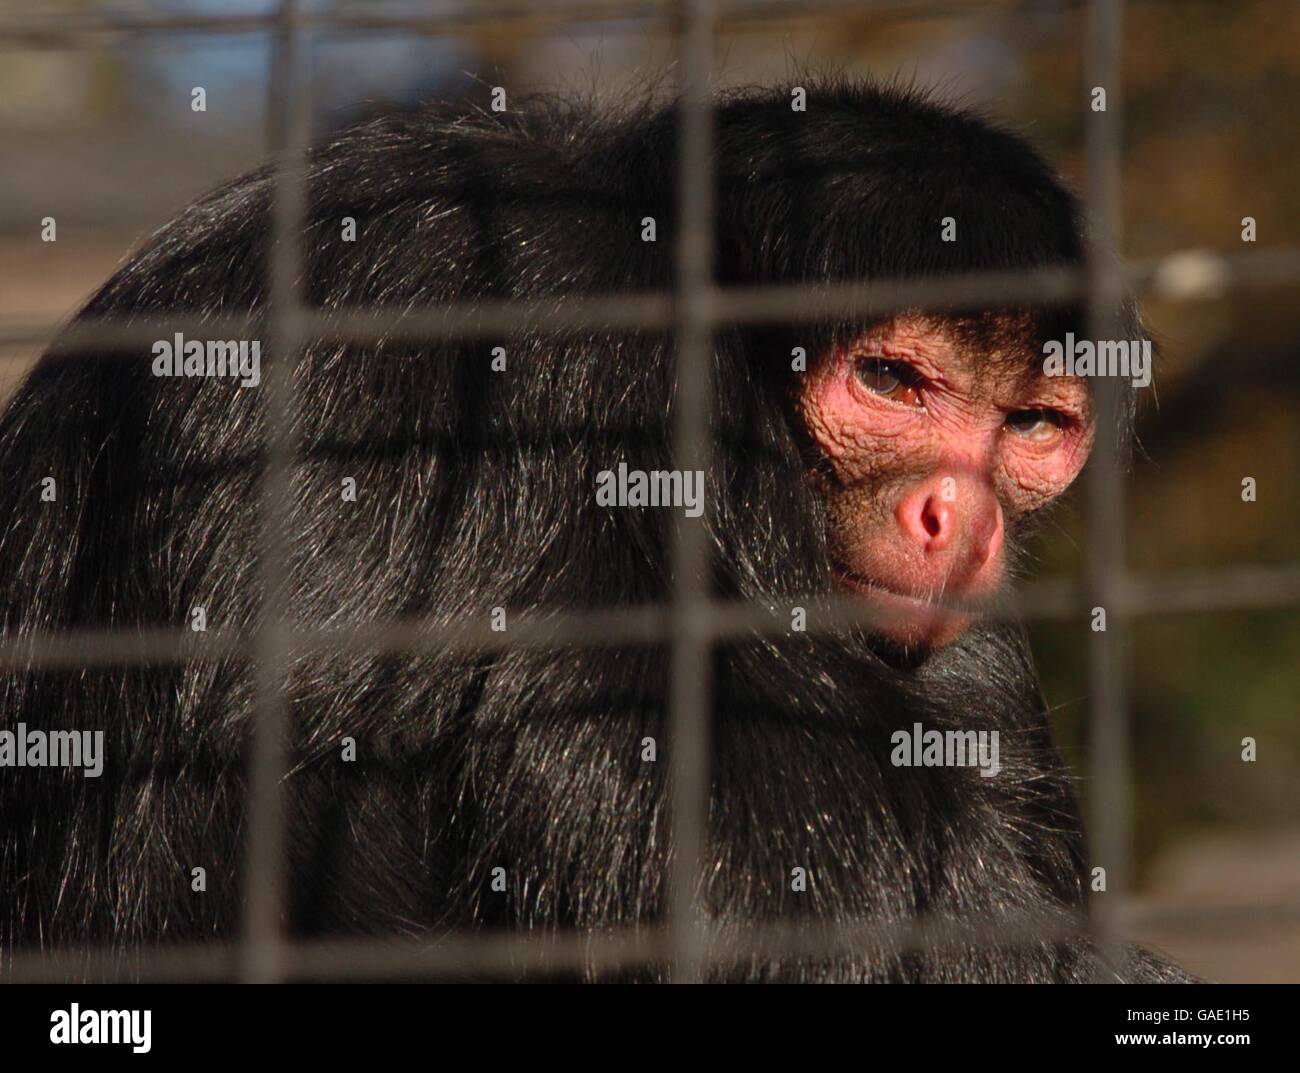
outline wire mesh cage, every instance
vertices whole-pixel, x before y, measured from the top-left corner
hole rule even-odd
[[[1228,257],[1181,251],[1147,263],[1108,256],[1120,244],[1122,0],[1085,0],[1090,35],[1084,45],[1087,85],[1108,87],[1109,106],[1088,119],[1086,209],[1094,226],[1085,267],[815,286],[721,287],[713,263],[713,72],[718,5],[702,0],[671,4],[567,3],[493,10],[492,18],[664,20],[676,40],[680,108],[677,241],[673,292],[581,296],[563,303],[484,299],[404,312],[317,309],[307,305],[301,279],[312,90],[304,57],[314,32],[380,28],[434,35],[453,32],[469,17],[463,8],[399,14],[311,9],[282,0],[275,15],[92,13],[58,19],[10,14],[0,19],[0,39],[20,46],[52,41],[76,44],[109,34],[270,33],[274,41],[268,108],[274,189],[267,306],[247,316],[77,321],[59,337],[62,350],[86,353],[143,345],[187,327],[232,336],[256,329],[282,360],[268,364],[262,388],[267,444],[260,481],[259,627],[249,635],[216,628],[199,638],[187,630],[91,630],[0,637],[0,669],[32,671],[239,657],[256,666],[257,703],[246,807],[244,926],[238,940],[128,951],[74,948],[18,952],[6,959],[5,977],[16,982],[85,977],[175,980],[395,979],[457,973],[508,977],[535,970],[624,969],[654,961],[671,964],[673,980],[701,980],[720,959],[768,955],[819,957],[845,950],[906,950],[944,941],[987,943],[1043,940],[1088,933],[1112,962],[1138,917],[1126,899],[1130,842],[1127,624],[1142,616],[1212,610],[1284,608],[1300,604],[1300,567],[1232,568],[1169,581],[1136,577],[1125,564],[1125,476],[1114,416],[1122,400],[1106,377],[1095,381],[1100,434],[1085,494],[1087,568],[1080,584],[1042,583],[1021,587],[1003,613],[1027,620],[1063,619],[1105,606],[1112,620],[1088,645],[1091,811],[1088,822],[1093,858],[1110,861],[1109,892],[1087,919],[925,919],[906,924],[757,924],[741,937],[711,935],[700,913],[696,883],[705,844],[710,774],[710,649],[723,640],[784,632],[767,608],[711,598],[706,582],[704,529],[688,516],[675,519],[670,538],[673,584],[667,605],[543,615],[510,608],[511,632],[495,633],[486,624],[393,622],[340,630],[292,623],[285,595],[291,550],[287,508],[298,447],[291,433],[300,404],[294,381],[295,358],[311,340],[361,344],[497,337],[525,327],[536,332],[588,327],[670,331],[678,351],[672,449],[681,469],[707,469],[713,399],[709,355],[713,333],[723,327],[996,303],[1083,301],[1094,338],[1109,338],[1125,294],[1151,292],[1193,299],[1210,288],[1300,283],[1300,250],[1277,249]],[[666,644],[669,654],[673,858],[663,926],[552,934],[452,934],[432,940],[294,940],[285,933],[287,819],[281,805],[290,715],[286,686],[290,661],[302,651],[416,652],[435,649],[487,654],[515,646],[623,645]],[[871,622],[873,611],[854,600],[817,603],[807,629],[828,631]],[[0,323],[0,342],[46,341],[58,325],[15,316]],[[758,20],[810,8],[806,0],[769,0],[722,8]],[[936,7],[883,0],[872,9],[909,13]]]

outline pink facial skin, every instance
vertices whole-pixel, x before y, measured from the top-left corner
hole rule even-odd
[[[873,329],[841,350],[827,355],[802,379],[797,405],[826,462],[816,477],[830,507],[832,551],[839,587],[884,604],[892,614],[879,631],[901,644],[934,648],[952,642],[970,623],[970,615],[934,605],[933,600],[975,600],[992,595],[1004,581],[1004,527],[1058,496],[1072,483],[1088,457],[1094,434],[1092,408],[1085,382],[1073,377],[1047,378],[1032,357],[1028,318],[1007,314],[991,337],[1001,341],[975,346],[953,321],[908,314]]]

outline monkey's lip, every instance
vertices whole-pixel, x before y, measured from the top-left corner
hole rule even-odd
[[[885,612],[881,621],[874,626],[874,631],[900,642],[939,646],[959,635],[970,621],[970,616],[937,603],[930,599],[883,585],[845,568],[837,567],[834,574],[841,589],[866,598]]]
[[[944,613],[945,609],[925,597],[890,587],[856,573],[843,567],[836,567],[834,572],[838,583],[843,588],[885,603],[909,608],[915,611],[923,611],[934,614]]]

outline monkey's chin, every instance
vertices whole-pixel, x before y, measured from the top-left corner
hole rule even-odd
[[[934,604],[926,600],[886,587],[845,570],[836,570],[836,583],[842,590],[865,599],[882,611],[881,620],[870,627],[870,634],[887,642],[889,649],[909,657],[943,647],[955,641],[973,622],[973,616]]]

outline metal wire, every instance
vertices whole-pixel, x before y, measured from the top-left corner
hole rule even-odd
[[[1087,547],[1085,570],[1087,597],[1108,615],[1101,632],[1091,632],[1088,651],[1090,816],[1091,862],[1104,868],[1107,881],[1104,895],[1094,892],[1090,905],[1101,970],[1119,964],[1124,953],[1115,907],[1122,904],[1127,891],[1128,855],[1130,851],[1126,667],[1127,618],[1120,607],[1126,595],[1124,487],[1120,435],[1121,386],[1116,378],[1099,375],[1092,384],[1099,425],[1085,491]],[[1093,112],[1085,126],[1087,169],[1086,199],[1090,226],[1087,258],[1089,338],[1109,339],[1118,337],[1124,285],[1111,256],[1120,240],[1120,60],[1123,0],[1095,0],[1089,6],[1089,43],[1086,65],[1088,94],[1105,93],[1105,108]]]
[[[511,625],[508,637],[491,629],[487,621],[368,622],[336,627],[283,626],[282,633],[295,656],[325,651],[383,654],[409,653],[494,654],[513,648],[615,647],[669,642],[674,627],[666,605],[544,612],[526,608],[506,612]],[[87,629],[0,636],[0,670],[44,670],[253,658],[252,638],[220,627],[198,634],[186,629],[121,630]],[[1300,567],[1240,567],[1206,572],[1181,573],[1155,579],[1132,577],[1114,607],[1131,619],[1208,611],[1265,610],[1300,604]],[[810,596],[770,607],[747,602],[715,600],[697,605],[692,629],[710,641],[788,637],[791,608],[798,606],[807,610],[807,632],[812,636],[887,623],[900,612],[847,597]],[[1031,583],[993,606],[942,600],[943,605],[1006,620],[1051,621],[1086,618],[1092,606],[1085,591],[1071,582],[1057,580]]]
[[[873,282],[734,287],[713,292],[711,323],[716,327],[747,324],[814,322],[832,317],[865,318],[901,310],[956,310],[1006,304],[1065,302],[1088,297],[1086,270],[1050,266],[1031,270],[958,274],[936,278],[877,280]],[[547,299],[490,299],[452,302],[430,309],[376,310],[372,308],[301,309],[297,315],[304,339],[361,345],[484,338],[522,331],[559,332],[577,329],[662,330],[675,326],[672,294],[646,292],[611,295],[560,296]],[[1160,258],[1115,265],[1129,290],[1185,300],[1215,296],[1230,288],[1286,285],[1300,280],[1300,249],[1279,248],[1229,255],[1188,248]],[[87,317],[65,325],[58,319],[0,316],[0,346],[48,344],[57,336],[61,355],[94,352],[106,359],[158,340],[160,332],[233,336],[262,328],[264,313],[209,315],[184,314],[165,319],[142,315],[127,320]]]
[[[710,472],[712,388],[713,205],[712,126],[713,6],[711,0],[684,0],[679,38],[680,103],[678,201],[675,292],[677,364],[672,437],[674,464],[679,472]],[[674,517],[671,554],[670,734],[672,827],[668,912],[673,980],[701,982],[705,972],[704,949],[696,932],[703,916],[697,905],[706,838],[709,792],[711,727],[709,676],[710,638],[699,628],[707,615],[700,610],[708,598],[708,542],[703,518],[693,519],[682,513]]]
[[[288,624],[288,514],[301,447],[293,441],[298,356],[314,340],[374,344],[580,328],[673,329],[678,348],[672,449],[679,468],[708,470],[712,333],[722,325],[872,315],[898,309],[975,307],[992,303],[1086,300],[1094,338],[1109,338],[1125,288],[1191,299],[1236,287],[1300,282],[1300,249],[1224,257],[1191,250],[1132,265],[1110,256],[1119,241],[1121,0],[1089,0],[1088,78],[1107,92],[1107,108],[1087,123],[1087,207],[1094,230],[1085,267],[826,286],[715,289],[712,273],[712,56],[719,13],[710,0],[681,0],[680,4],[580,3],[434,14],[302,12],[293,0],[282,0],[275,16],[83,14],[0,20],[0,40],[33,46],[104,34],[166,32],[272,32],[275,38],[269,107],[274,189],[267,309],[249,317],[77,321],[60,336],[60,354],[98,353],[102,359],[178,330],[237,335],[263,329],[274,358],[264,371],[266,446],[260,491],[259,622],[252,637],[233,632],[87,630],[0,637],[0,671],[82,668],[238,657],[254,661],[258,702],[251,756],[243,929],[237,941],[130,950],[79,947],[14,953],[4,967],[10,982],[74,978],[175,980],[398,979],[455,972],[511,976],[530,971],[607,970],[666,963],[676,980],[701,980],[711,967],[757,957],[830,957],[847,950],[903,952],[937,945],[1053,941],[1089,932],[1111,965],[1119,964],[1121,937],[1137,920],[1194,922],[1248,914],[1300,919],[1300,905],[1137,908],[1128,897],[1129,811],[1126,668],[1123,657],[1128,622],[1139,616],[1300,604],[1300,566],[1232,569],[1152,579],[1129,576],[1124,559],[1124,491],[1115,421],[1103,420],[1086,494],[1089,554],[1083,586],[1053,581],[1027,586],[984,611],[1027,619],[1062,619],[1105,606],[1109,620],[1089,650],[1093,858],[1107,867],[1108,890],[1085,919],[1027,916],[766,925],[724,933],[705,920],[699,902],[709,794],[710,718],[709,650],[718,640],[788,633],[788,609],[708,599],[707,546],[702,522],[678,517],[672,533],[673,585],[669,604],[616,609],[512,613],[510,640],[484,625],[431,621],[356,624],[345,628],[308,628]],[[287,884],[282,793],[288,723],[286,668],[299,653],[318,650],[494,652],[521,646],[616,645],[665,642],[671,647],[671,868],[665,925],[590,933],[433,935],[405,940],[290,941],[283,933]],[[311,30],[396,29],[448,33],[470,21],[542,17],[565,20],[671,17],[677,33],[680,72],[679,211],[674,293],[456,303],[416,313],[306,308],[300,284],[310,112],[303,39]],[[892,613],[851,600],[808,596],[810,634],[879,622]],[[722,6],[731,18],[764,18],[847,8],[842,2],[767,1]],[[0,345],[48,341],[60,328],[49,320],[0,319]],[[852,8],[923,13],[937,5],[881,0]],[[1104,376],[1096,384],[1099,413],[1114,415],[1120,398]]]
[[[246,894],[240,976],[248,982],[274,982],[282,976],[281,927],[287,888],[285,821],[282,797],[290,709],[285,685],[290,656],[283,629],[288,618],[289,557],[288,527],[293,496],[293,471],[297,453],[293,439],[297,409],[295,380],[302,343],[297,316],[302,304],[301,242],[306,204],[305,190],[310,116],[296,0],[281,0],[269,82],[268,135],[274,170],[268,291],[268,342],[270,354],[261,391],[266,429],[266,459],[260,491],[261,547],[257,562],[261,600],[254,655],[256,700],[248,793],[246,852],[243,877]]]
[[[336,8],[298,13],[297,26],[325,31],[393,31],[442,36],[494,24],[544,23],[571,26],[585,23],[626,22],[675,24],[678,0],[568,0],[567,4],[541,0],[487,3],[482,0],[442,3],[435,11],[412,10],[401,5],[390,11]],[[60,46],[88,39],[135,34],[176,33],[241,34],[275,31],[279,21],[276,14],[63,11],[53,15],[19,13],[0,16],[0,43],[10,39],[27,47]],[[850,13],[914,18],[990,10],[1058,10],[1080,6],[1085,0],[838,0],[732,0],[719,6],[718,21],[747,22]]]

